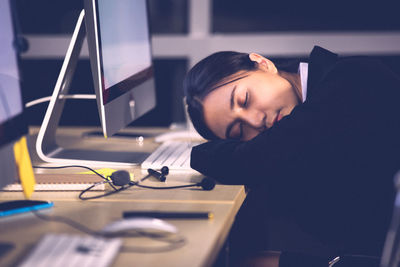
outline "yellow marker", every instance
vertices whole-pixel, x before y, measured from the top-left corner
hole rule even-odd
[[[30,157],[27,146],[26,138],[24,135],[21,139],[14,144],[14,154],[18,172],[19,177],[23,190],[24,194],[26,198],[30,198],[34,191],[34,187],[36,183]]]

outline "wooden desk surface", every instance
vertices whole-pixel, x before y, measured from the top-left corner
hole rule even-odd
[[[237,213],[245,198],[244,186],[237,186],[217,185],[213,191],[205,191],[198,189],[153,190],[133,187],[125,191],[104,198],[87,201],[82,201],[78,199],[79,192],[37,192],[33,193],[33,199],[37,199],[54,201],[54,208],[45,212],[51,216],[55,215],[64,216],[81,223],[92,229],[100,229],[112,221],[120,219],[123,211],[130,210],[202,211],[213,212],[215,218],[208,220],[167,220],[178,227],[179,231],[186,239],[186,244],[182,247],[168,252],[146,253],[131,252],[129,253],[121,252],[112,266],[211,266],[215,260],[226,239]],[[43,221],[37,218],[32,214],[26,214],[0,219],[0,242],[12,242],[16,247],[0,259],[0,266],[10,266],[27,253],[43,234],[50,232],[81,233],[62,223]],[[114,149],[118,143],[126,149],[139,148],[145,151],[154,149],[157,145],[146,139],[144,145],[134,142],[130,146],[126,146],[126,141],[115,139],[110,147]],[[168,176],[167,185],[187,184],[188,180],[202,178],[197,175],[188,178],[186,174],[172,173]],[[147,238],[125,238],[123,244],[133,246],[156,246],[160,244]],[[22,192],[0,192],[0,201],[19,199],[23,198]],[[91,146],[98,145],[102,138],[94,138],[85,142]],[[141,178],[141,171],[136,167],[126,169],[133,172]],[[62,131],[67,136],[78,133],[76,129]],[[147,185],[160,186],[160,182],[148,180]],[[60,171],[46,171],[41,171],[57,175]],[[63,170],[64,173],[76,172],[76,170]],[[33,159],[35,165],[38,160],[34,154]]]
[[[193,189],[189,188],[165,190],[156,190],[133,187],[124,191],[102,198],[90,200],[96,202],[137,202],[141,203],[150,202],[177,203],[210,203],[233,204],[245,197],[244,186],[217,185],[212,191],[205,191],[197,188]],[[79,191],[56,191],[40,192],[38,191],[33,193],[32,199],[56,201],[82,201],[78,199]],[[14,200],[23,198],[22,192],[0,192],[0,200]],[[89,192],[87,196],[102,194],[103,191],[96,191],[94,192]],[[172,183],[168,183],[168,185],[175,185],[184,184],[181,182],[176,182]],[[155,186],[162,186],[158,183],[146,183]]]
[[[46,211],[47,215],[52,216],[56,215],[66,217],[85,225],[91,229],[98,230],[110,222],[120,219],[123,211],[130,210],[165,210],[188,211],[209,211],[214,213],[214,218],[207,220],[166,220],[178,228],[180,233],[186,240],[186,245],[170,251],[153,253],[127,252],[120,253],[112,266],[208,266],[212,265],[225,241],[238,209],[231,204],[209,203],[170,203],[150,202],[144,203],[116,202],[88,202],[56,201],[52,210]],[[25,214],[7,218],[0,219],[0,242],[9,242],[14,244],[15,248],[4,257],[0,258],[0,266],[11,266],[25,255],[33,247],[44,233],[53,232],[83,234],[63,223],[43,221],[32,214]],[[160,243],[147,238],[124,238],[124,246],[148,247],[160,246]]]

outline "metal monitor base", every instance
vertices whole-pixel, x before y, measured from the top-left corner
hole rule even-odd
[[[150,153],[139,152],[107,151],[72,149],[64,148],[57,144],[56,137],[56,133],[64,106],[66,99],[62,97],[68,94],[70,84],[72,80],[86,34],[84,22],[84,10],[82,10],[79,17],[74,31],[56,84],[47,110],[36,141],[36,150],[39,157],[42,161],[63,164],[109,165],[128,166],[139,165],[148,157]]]

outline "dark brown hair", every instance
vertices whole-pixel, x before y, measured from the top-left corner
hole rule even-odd
[[[188,73],[185,78],[183,86],[189,115],[193,125],[200,135],[209,140],[220,139],[209,129],[204,120],[203,109],[203,100],[210,92],[216,89],[229,77],[241,71],[252,71],[257,69],[257,63],[251,60],[248,53],[244,53],[229,51],[225,51],[215,53],[205,58],[196,64]],[[277,65],[278,70],[283,70],[289,72],[297,72],[299,60],[295,61],[287,61]]]
[[[249,71],[257,69],[257,64],[249,59],[249,54],[229,51],[215,53],[205,58],[196,64],[187,74],[183,85],[187,103],[188,113],[193,124],[198,133],[208,140],[219,139],[207,126],[204,121],[202,100],[212,91],[215,90],[218,83],[219,83],[228,77],[240,71]]]

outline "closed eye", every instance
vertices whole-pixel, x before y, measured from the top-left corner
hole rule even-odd
[[[246,92],[245,99],[243,105],[243,107],[247,107],[249,100],[249,94],[247,90]]]
[[[243,136],[243,123],[237,120],[233,122],[227,127],[226,136],[228,139],[232,139],[241,140]],[[239,101],[238,99],[238,105],[242,107],[243,108],[247,108],[247,107],[249,104],[249,93],[247,90],[245,93],[244,100],[242,97]],[[236,87],[235,86],[234,91],[236,91]]]
[[[246,108],[248,106],[249,100],[249,95],[248,91],[246,91],[244,97],[242,96],[244,95],[239,96],[237,102],[238,100],[238,105],[243,108]]]

